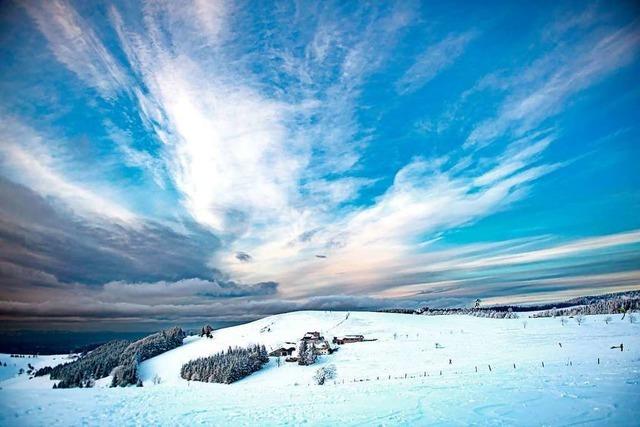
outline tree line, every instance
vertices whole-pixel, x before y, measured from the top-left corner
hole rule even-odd
[[[120,360],[120,364],[113,373],[112,386],[124,386],[138,383],[137,368],[139,363],[182,345],[183,340],[187,334],[179,327],[174,327],[170,329],[164,330],[136,341],[129,345],[122,353]]]
[[[379,310],[379,312],[421,315],[471,315],[479,317],[504,318],[517,318],[516,312],[529,312],[538,311],[546,313],[542,316],[536,313],[532,317],[551,317],[554,313],[566,313],[558,315],[593,314],[607,314],[622,313],[621,309],[632,311],[640,310],[640,290],[623,292],[592,296],[577,297],[562,302],[554,303],[521,306],[515,305],[496,305],[485,307],[463,308],[435,308],[423,307],[415,309],[401,308],[392,308]],[[577,306],[589,307],[577,311]]]
[[[170,329],[164,330],[133,342],[126,340],[116,340],[108,342],[83,355],[74,361],[52,367],[45,367],[35,371],[35,376],[50,375],[50,379],[59,380],[55,388],[92,387],[95,381],[113,374],[112,386],[123,386],[140,383],[137,374],[138,363],[177,347],[182,344],[185,334],[182,329],[175,327]]]
[[[429,309],[419,309],[415,314],[432,316],[441,315],[469,315],[477,317],[507,319],[516,319],[520,316],[511,309],[504,311],[493,310],[489,309],[469,308],[436,309]]]
[[[627,313],[633,311],[640,311],[640,296],[636,297],[614,297],[610,299],[596,301],[589,304],[563,309],[558,309],[554,308],[537,313],[534,313],[532,317],[545,317],[568,316],[586,315],[607,314]]]
[[[229,347],[227,351],[223,351],[212,356],[195,359],[183,365],[181,369],[181,376],[183,379],[196,381],[230,384],[239,380],[259,370],[265,364],[269,361],[267,350],[264,345],[254,345],[246,348],[233,348]]]

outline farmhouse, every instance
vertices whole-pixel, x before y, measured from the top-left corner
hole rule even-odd
[[[322,342],[315,344],[314,343],[315,352],[316,354],[321,355],[326,355],[331,354],[333,350],[331,348],[326,340],[323,340]]]
[[[287,346],[283,347],[280,347],[274,350],[269,353],[269,356],[276,357],[282,357],[291,356],[295,350],[295,346]]]
[[[308,332],[303,336],[302,340],[307,341],[311,341],[320,340],[324,338],[320,335],[320,332],[314,331],[312,332]]]
[[[362,335],[344,335],[346,336],[338,337],[334,337],[333,339],[333,343],[336,344],[342,345],[343,344],[359,342],[363,342],[364,340],[364,336]]]
[[[332,354],[333,350],[326,339],[317,331],[313,331],[311,332],[307,332],[303,337],[301,341],[306,341],[308,345],[313,345],[316,355],[325,355]]]

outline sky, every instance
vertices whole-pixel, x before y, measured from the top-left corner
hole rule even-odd
[[[395,307],[464,306],[479,298],[486,304],[556,301],[576,296],[640,289],[640,8],[636,2],[538,1],[479,2],[249,1],[136,1],[8,0],[0,4],[0,317],[5,327],[50,328],[152,328],[164,323],[242,322],[275,313],[304,309],[367,310]]]

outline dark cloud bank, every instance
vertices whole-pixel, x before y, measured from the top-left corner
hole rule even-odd
[[[0,316],[5,328],[20,327],[44,329],[49,328],[118,328],[151,329],[167,323],[193,323],[210,320],[235,323],[287,311],[307,309],[374,309],[381,305],[381,300],[366,297],[346,296],[313,297],[303,301],[282,299],[278,294],[278,284],[274,282],[242,284],[229,280],[220,272],[208,266],[209,258],[220,246],[219,238],[192,222],[180,224],[186,231],[180,233],[158,223],[146,222],[135,228],[86,220],[51,199],[44,198],[25,187],[0,177],[0,266]],[[250,254],[239,253],[237,258],[250,263]]]

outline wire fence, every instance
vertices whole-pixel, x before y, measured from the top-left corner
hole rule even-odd
[[[532,368],[536,368],[540,370],[559,368],[574,368],[574,360],[569,360],[562,362],[545,363],[542,359],[539,363],[531,361],[523,364],[518,364],[515,362],[507,364],[503,363],[494,364],[490,363],[468,366],[463,369],[443,369],[415,371],[410,373],[377,375],[373,377],[358,377],[335,379],[327,382],[327,384],[339,385],[365,382],[386,381],[400,381],[414,379],[434,377],[440,377],[452,375],[489,374],[498,373],[507,371],[511,372],[524,371],[530,372]],[[605,365],[601,361],[600,356],[590,361],[581,360],[575,364],[576,367],[585,366],[596,366]]]

